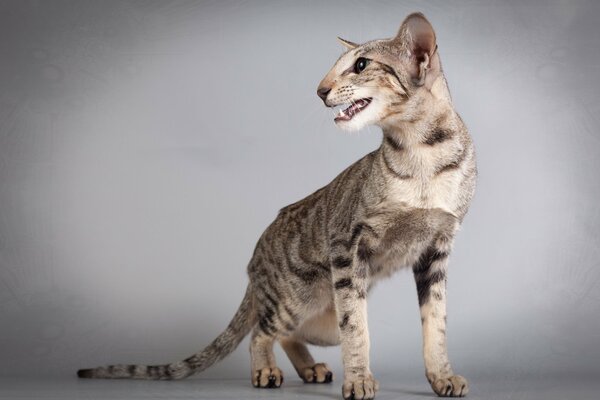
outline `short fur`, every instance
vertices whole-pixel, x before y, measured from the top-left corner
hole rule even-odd
[[[282,209],[275,220],[260,237],[248,266],[249,285],[241,305],[226,330],[205,349],[182,361],[158,366],[118,365],[78,371],[78,376],[87,378],[180,379],[202,371],[234,350],[244,336],[251,332],[251,380],[254,387],[273,388],[283,384],[283,376],[274,359],[273,345],[278,340],[304,382],[331,382],[333,375],[325,363],[315,363],[305,344],[324,346],[341,344],[344,368],[343,395],[345,399],[372,399],[379,386],[370,372],[366,303],[369,290],[375,282],[405,267],[411,267],[415,276],[423,330],[423,347],[426,375],[435,393],[441,396],[465,396],[468,390],[467,380],[453,372],[446,352],[446,277],[448,259],[455,234],[466,213],[474,191],[476,174],[475,153],[467,129],[453,107],[441,65],[433,28],[421,13],[407,16],[395,38],[373,41],[360,45],[340,39],[348,49],[338,60],[319,86],[318,92],[327,107],[345,103],[365,105],[360,99],[368,99],[368,105],[351,118],[335,119],[343,129],[357,129],[369,124],[379,125],[384,132],[381,146],[346,169],[329,184],[302,200]],[[366,67],[358,72],[356,65],[358,58],[367,59]]]

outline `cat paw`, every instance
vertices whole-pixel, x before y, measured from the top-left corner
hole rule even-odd
[[[333,379],[333,375],[327,364],[323,363],[318,363],[313,366],[305,369],[300,373],[302,380],[306,383],[331,383]]]
[[[284,380],[282,372],[279,368],[275,367],[273,368],[264,368],[259,370],[255,370],[252,379],[252,383],[254,387],[259,388],[279,388],[282,384]]]
[[[355,380],[346,380],[343,385],[342,390],[343,398],[346,400],[369,400],[374,399],[375,395],[379,388],[379,383],[371,376],[367,376],[369,377],[359,378]]]
[[[432,384],[432,389],[438,396],[443,397],[463,397],[467,395],[469,388],[467,380],[463,377],[459,375],[455,375],[449,377],[435,380]]]

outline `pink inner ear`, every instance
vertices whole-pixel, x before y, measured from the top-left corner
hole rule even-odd
[[[417,59],[422,60],[424,53],[431,55],[435,49],[435,34],[431,25],[422,13],[413,13],[406,18],[401,27],[395,40],[402,41],[410,41],[409,43],[405,43]]]
[[[417,37],[414,43],[413,51],[418,61],[423,61],[424,55],[426,53],[430,55],[433,53],[433,49],[435,45],[434,42],[435,41],[434,36],[431,32],[421,32]]]

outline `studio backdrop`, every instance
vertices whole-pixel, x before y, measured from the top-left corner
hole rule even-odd
[[[78,368],[117,362],[160,363],[182,359],[208,344],[225,327],[242,299],[247,282],[246,267],[257,240],[279,209],[324,186],[352,162],[378,147],[383,136],[377,127],[350,134],[336,129],[332,114],[316,95],[316,86],[343,51],[335,36],[358,42],[393,36],[407,13],[422,10],[436,29],[440,54],[455,106],[474,137],[479,167],[478,189],[451,256],[448,285],[448,347],[455,369],[469,378],[593,374],[600,373],[600,235],[599,32],[600,3],[591,1],[428,2],[404,1],[252,1],[171,2],[1,1],[0,10],[0,376],[72,376]],[[407,374],[422,378],[421,331],[413,274],[403,271],[376,286],[369,301],[372,370],[379,376]],[[248,378],[249,371],[248,341],[244,341],[236,352],[201,377]],[[316,359],[328,362],[341,377],[340,348],[316,349]],[[293,376],[292,368],[278,347],[277,356],[284,373]]]

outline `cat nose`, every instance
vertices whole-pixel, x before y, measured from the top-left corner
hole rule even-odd
[[[327,95],[330,93],[331,89],[331,88],[324,87],[320,87],[317,91],[317,95],[322,99],[325,105],[327,105],[326,103]]]

